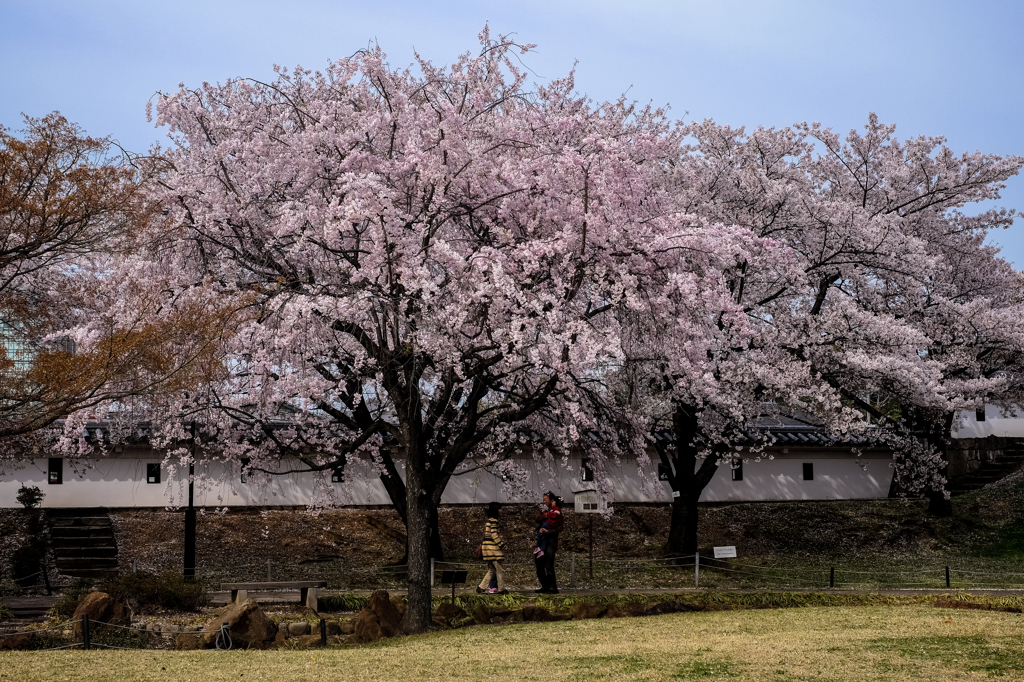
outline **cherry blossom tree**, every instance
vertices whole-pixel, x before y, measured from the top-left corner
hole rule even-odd
[[[185,442],[193,422],[210,455],[245,465],[252,476],[307,470],[317,476],[318,505],[338,502],[329,474],[367,469],[383,481],[408,530],[409,632],[430,624],[429,561],[441,495],[452,475],[489,463],[516,480],[510,452],[530,452],[542,470],[567,466],[570,454],[587,454],[602,477],[605,459],[630,450],[644,466],[644,419],[619,406],[607,384],[608,369],[622,363],[621,318],[627,311],[658,313],[672,331],[672,347],[699,357],[707,344],[708,310],[723,307],[719,261],[741,248],[747,233],[688,219],[674,210],[660,178],[679,154],[680,137],[661,111],[622,100],[596,105],[574,92],[572,75],[529,92],[513,54],[529,49],[503,37],[493,40],[484,29],[479,55],[464,55],[445,69],[418,58],[416,71],[391,69],[380,49],[362,51],[319,72],[280,69],[273,84],[243,79],[158,96],[157,124],[169,126],[173,141],[155,198],[164,208],[149,257],[124,260],[118,279],[150,281],[184,301],[232,301],[241,318],[223,349],[224,376],[204,389],[112,412],[110,417],[150,421],[157,448]]]
[[[976,154],[955,155],[937,138],[919,138],[902,143],[872,115],[863,135],[853,131],[845,140],[818,125],[756,130],[749,134],[708,121],[688,127],[693,143],[671,178],[680,211],[743,228],[782,247],[766,257],[742,258],[724,272],[734,298],[717,323],[722,340],[704,362],[704,384],[677,380],[697,374],[692,368],[678,369],[670,356],[652,354],[662,407],[650,407],[675,438],[657,443],[662,462],[673,465],[671,484],[681,495],[674,500],[669,552],[693,552],[697,545],[697,500],[721,464],[738,455],[731,442],[757,434],[756,423],[778,413],[795,411],[814,419],[837,438],[866,431],[870,417],[890,428],[872,430],[898,451],[899,475],[909,488],[942,490],[941,442],[948,438],[949,419],[956,410],[1002,392],[1010,399],[1012,381],[996,371],[1021,349],[1018,276],[983,243],[988,230],[1008,226],[1013,213],[994,209],[969,217],[960,210],[967,204],[996,198],[1004,180],[1019,171],[1021,158]],[[882,394],[898,408],[883,415],[869,398]],[[747,321],[733,331],[726,319],[739,307]],[[763,442],[741,456],[755,458],[771,438],[762,432]],[[644,339],[660,338],[648,330]]]

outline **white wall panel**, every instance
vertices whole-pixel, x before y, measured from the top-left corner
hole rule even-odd
[[[732,481],[728,465],[722,465],[700,499],[711,502],[762,500],[857,499],[887,497],[893,473],[889,459],[846,458],[788,458],[744,462],[742,481]],[[35,460],[22,469],[0,476],[0,506],[17,507],[16,492],[22,484],[38,486],[45,494],[44,507],[150,507],[183,506],[187,503],[187,470],[172,472],[163,468],[161,484],[146,484],[146,463],[159,461],[155,458],[115,456],[98,460],[92,467],[75,472],[65,460],[62,485],[47,484],[47,458]],[[348,505],[386,505],[391,503],[383,486],[368,467],[362,472],[352,470],[350,483],[326,484],[332,500],[325,500],[311,473],[283,474],[262,482],[258,474],[242,484],[237,464],[229,470],[221,463],[198,463],[194,505],[201,507],[304,505],[325,501]],[[538,502],[544,491],[551,489],[571,503],[573,492],[594,486],[579,480],[579,460],[540,466],[524,459],[520,464],[530,472],[527,495],[512,499],[503,491],[500,477],[483,469],[452,478],[441,500],[446,504],[485,504],[491,501],[514,503]],[[635,462],[623,461],[608,467],[613,483],[613,500],[623,502],[671,502],[672,496],[667,483],[655,481],[650,473],[641,475]],[[802,481],[802,463],[814,463],[814,481]]]

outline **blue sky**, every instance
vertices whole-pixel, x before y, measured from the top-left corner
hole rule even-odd
[[[1024,2],[976,0],[972,2],[743,0],[654,2],[572,2],[524,0],[514,3],[293,0],[289,2],[193,0],[166,3],[114,0],[0,0],[0,124],[18,129],[21,112],[38,117],[56,109],[94,135],[112,135],[130,150],[143,151],[164,134],[145,121],[144,104],[157,91],[237,76],[271,78],[273,64],[319,68],[376,40],[396,67],[410,64],[414,48],[433,61],[446,64],[463,51],[476,48],[476,35],[486,21],[497,34],[515,32],[519,41],[539,44],[524,60],[540,80],[562,76],[577,62],[577,87],[597,100],[612,98],[627,90],[633,99],[671,105],[675,117],[749,126],[819,121],[843,133],[866,122],[869,111],[898,126],[897,136],[944,135],[954,150],[1024,155],[1024,128],[1020,121],[1024,96]],[[1024,267],[1024,221],[992,238],[1018,267]],[[1024,210],[1024,177],[1012,178],[1000,204]]]

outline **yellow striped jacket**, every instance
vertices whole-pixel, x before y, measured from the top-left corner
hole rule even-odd
[[[505,544],[498,532],[498,520],[493,518],[489,518],[486,525],[484,533],[484,539],[482,544],[484,561],[497,561],[504,559],[504,552]]]

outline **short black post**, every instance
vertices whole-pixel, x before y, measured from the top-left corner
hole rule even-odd
[[[321,646],[326,646],[327,640],[326,627],[326,623],[325,619],[321,618],[319,624],[320,632],[320,636]]]
[[[834,567],[830,567],[830,589],[834,589],[835,579],[835,569]]]
[[[945,569],[945,573],[946,587],[949,588],[950,586],[950,570],[948,566],[946,566]]]
[[[82,619],[82,625],[83,647],[84,650],[90,650],[90,640],[89,617],[87,614],[83,614]]]
[[[453,579],[452,586],[452,591],[451,602],[454,607],[455,604],[455,594],[456,584]]]

